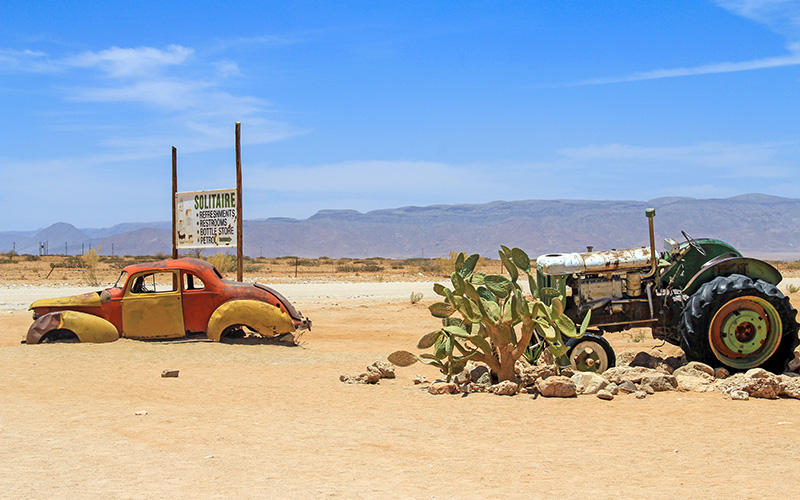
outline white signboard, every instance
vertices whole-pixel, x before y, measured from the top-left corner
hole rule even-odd
[[[231,189],[176,193],[176,215],[177,248],[199,248],[236,247],[236,223],[237,219],[236,204],[236,189]]]

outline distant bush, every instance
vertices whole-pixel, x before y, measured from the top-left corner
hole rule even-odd
[[[225,254],[221,252],[207,258],[206,260],[210,263],[222,273],[228,273],[236,271],[237,260],[235,256],[229,254]]]
[[[97,266],[100,261],[99,251],[100,252],[102,248],[98,246],[97,248],[88,250],[84,255],[79,258],[79,267],[85,268],[84,276],[87,284],[94,286],[99,285],[99,280],[96,273],[97,271]]]
[[[372,264],[353,265],[345,264],[336,266],[337,272],[349,273],[366,272],[378,272],[384,270],[384,267],[371,263]]]

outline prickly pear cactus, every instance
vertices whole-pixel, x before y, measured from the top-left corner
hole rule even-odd
[[[449,378],[462,371],[468,360],[482,361],[496,374],[499,380],[514,380],[514,364],[528,349],[534,339],[539,346],[547,346],[556,359],[568,352],[562,336],[582,337],[589,322],[590,314],[586,316],[579,328],[564,314],[563,297],[554,297],[546,302],[539,299],[529,257],[522,249],[502,246],[499,255],[509,276],[482,273],[474,271],[479,259],[479,254],[467,256],[462,252],[458,255],[451,278],[452,288],[436,283],[433,288],[435,293],[442,297],[442,301],[433,304],[428,308],[433,316],[442,319],[443,327],[424,335],[417,344],[418,349],[432,349],[418,356],[406,351],[398,351],[389,356],[389,360],[399,366],[407,366],[417,361],[438,367]],[[518,281],[523,274],[528,280],[533,295],[530,299],[524,295]]]

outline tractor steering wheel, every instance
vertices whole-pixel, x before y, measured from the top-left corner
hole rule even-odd
[[[703,256],[707,255],[706,254],[705,250],[689,235],[686,232],[682,230],[681,232],[689,244]]]

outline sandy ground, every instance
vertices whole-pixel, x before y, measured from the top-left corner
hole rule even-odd
[[[574,499],[792,498],[800,475],[796,454],[800,444],[800,400],[731,401],[716,393],[660,393],[641,401],[625,395],[607,403],[589,395],[567,400],[475,394],[467,396],[431,396],[411,383],[417,373],[434,380],[437,370],[418,365],[398,370],[396,380],[382,380],[378,386],[345,385],[337,379],[342,372],[354,372],[398,349],[412,349],[420,335],[438,326],[425,307],[434,300],[429,283],[389,283],[367,284],[282,284],[278,288],[315,322],[302,347],[271,344],[158,343],[123,340],[108,344],[20,345],[31,319],[24,306],[32,299],[75,291],[70,288],[17,287],[0,289],[0,498],[100,498],[121,499],[184,498],[505,499]],[[660,346],[649,337],[641,342],[635,333],[610,335],[616,351]],[[425,293],[423,303],[412,305],[408,297],[413,290]],[[180,378],[160,378],[163,369],[180,369]]]

